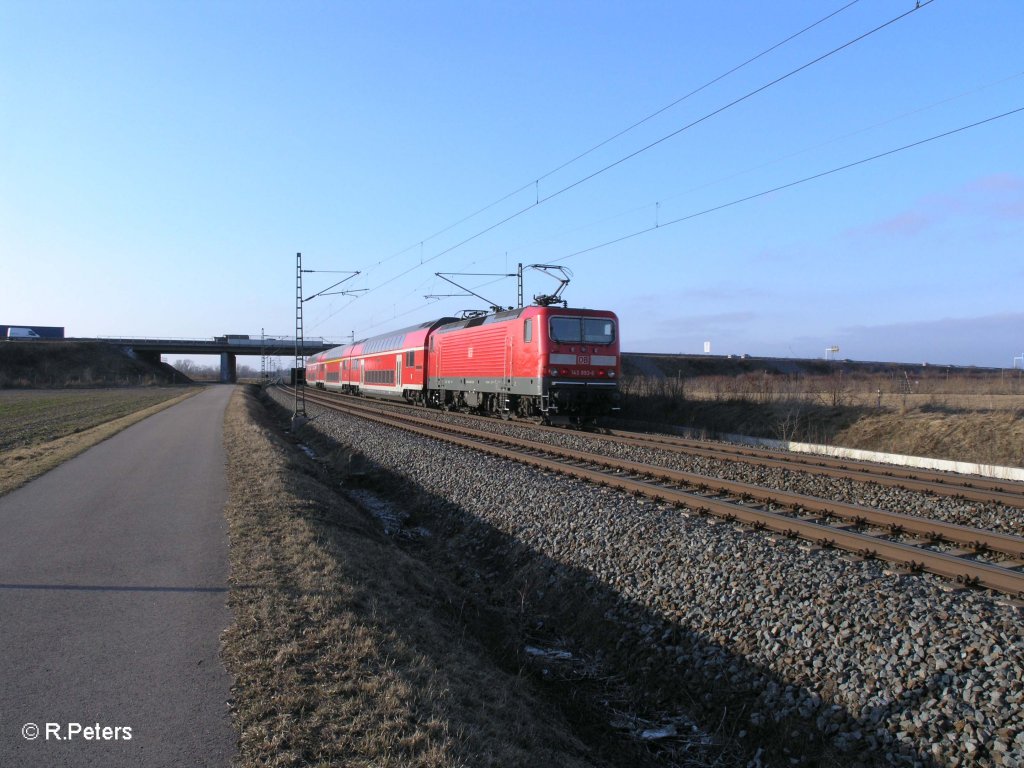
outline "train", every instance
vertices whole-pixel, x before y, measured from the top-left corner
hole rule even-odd
[[[471,410],[505,418],[519,418],[566,424],[585,424],[618,410],[621,366],[617,315],[610,311],[533,305],[465,318],[444,317],[344,345],[308,357],[305,369],[306,385],[347,393],[402,400],[414,404],[449,410]]]

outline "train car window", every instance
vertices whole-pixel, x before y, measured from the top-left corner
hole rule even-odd
[[[608,318],[564,317],[552,317],[549,322],[549,336],[553,342],[570,343],[611,344],[615,339],[615,326],[614,321]]]
[[[600,344],[609,344],[613,342],[615,337],[614,332],[614,324],[612,320],[605,318],[583,318],[583,340],[585,343]]]
[[[406,353],[406,359],[405,363],[407,367],[412,367],[415,363],[415,351],[410,351]]]
[[[556,342],[575,343],[581,342],[581,327],[580,318],[576,317],[552,317],[549,322],[549,336],[551,340]]]
[[[524,341],[528,343],[532,342],[533,332],[533,323],[532,318],[527,318],[524,323]]]

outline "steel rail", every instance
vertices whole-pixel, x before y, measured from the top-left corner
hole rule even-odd
[[[788,507],[793,512],[813,511],[823,516],[837,517],[865,526],[869,524],[895,532],[915,535],[929,541],[955,543],[980,551],[991,550],[1018,557],[1024,557],[1024,537],[992,531],[916,516],[779,490],[764,488],[756,485],[618,459],[604,455],[571,449],[521,438],[514,438],[472,428],[443,424],[402,413],[391,417],[426,426],[435,426],[444,431],[469,435],[478,439],[507,444],[637,475],[665,483],[672,483],[731,494],[744,500],[751,499],[763,504]],[[380,412],[375,408],[353,403],[350,408]]]
[[[635,441],[685,453],[695,450],[710,457],[734,460],[739,456],[744,463],[751,459],[758,461],[765,460],[803,466],[820,473],[821,468],[838,468],[846,475],[870,476],[870,481],[893,485],[895,478],[923,483],[934,483],[947,493],[977,500],[991,500],[1015,506],[1024,506],[1024,484],[1016,481],[988,478],[975,475],[958,476],[936,470],[922,469],[912,470],[892,465],[881,466],[858,461],[854,464],[842,459],[816,455],[812,458],[786,455],[785,459],[778,458],[780,452],[750,447],[710,447],[697,440],[650,435],[619,430],[609,430],[608,436],[628,441]],[[965,495],[975,491],[973,496]]]
[[[971,476],[960,478],[932,470],[911,471],[891,466],[882,467],[860,462],[853,464],[829,457],[802,458],[763,449],[710,447],[693,440],[612,430],[604,434],[580,433],[598,439],[625,445],[654,448],[687,455],[696,455],[719,460],[745,463],[757,466],[812,473],[837,479],[845,479],[984,503],[991,503],[1024,509],[1024,483]],[[530,423],[530,429],[563,434],[564,428]],[[381,401],[384,405],[399,410],[416,410],[415,406],[399,402]],[[361,399],[355,396],[332,392],[325,397]],[[488,417],[471,414],[459,414],[467,418],[494,421]]]
[[[496,435],[490,432],[444,424],[402,415],[386,415],[367,406],[341,403],[315,395],[311,400],[334,410],[345,412],[383,424],[548,470],[695,509],[700,512],[740,522],[758,530],[771,530],[784,535],[801,537],[822,546],[835,546],[868,558],[877,558],[896,563],[914,571],[924,570],[963,584],[980,586],[1024,598],[1024,574],[1010,567],[967,559],[960,555],[924,549],[920,546],[887,540],[875,536],[763,509],[757,509],[632,478],[613,475],[599,470],[576,466],[538,454],[558,455],[561,450],[547,444]],[[639,471],[654,470],[657,476],[663,470],[643,465],[636,465]],[[990,532],[967,528],[971,533],[984,535]],[[594,463],[593,458],[577,458],[578,461]],[[597,456],[600,465],[608,458]],[[933,528],[939,521],[927,521]]]

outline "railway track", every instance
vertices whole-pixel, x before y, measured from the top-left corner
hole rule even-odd
[[[458,426],[368,403],[360,398],[340,398],[334,395],[306,392],[306,400],[330,409],[551,471],[683,507],[757,530],[805,539],[818,546],[843,549],[862,557],[888,561],[912,571],[926,571],[965,585],[983,587],[1024,599],[1024,538],[956,524],[833,501],[612,458],[596,453],[569,449],[464,426]]]
[[[579,433],[622,445],[659,450],[729,462],[738,462],[758,467],[805,472],[827,477],[876,484],[886,487],[927,493],[937,496],[963,499],[984,504],[994,504],[1024,509],[1024,483],[924,469],[911,469],[838,459],[830,457],[783,454],[771,450],[720,444],[712,446],[703,441],[662,435],[654,435],[618,430],[609,430],[604,434]],[[404,404],[381,401],[380,407],[391,411],[409,413],[422,412],[421,408]],[[366,402],[364,398],[336,393],[315,393],[320,396],[335,398],[339,401]],[[564,435],[566,429],[530,423],[530,429]],[[461,417],[493,424],[494,418],[460,413]]]
[[[987,503],[992,503],[1024,508],[1024,483],[973,476],[957,475],[943,471],[888,466],[884,467],[864,462],[854,462],[830,457],[787,454],[781,459],[778,452],[750,447],[709,446],[701,441],[663,436],[641,435],[612,429],[608,436],[629,444],[640,445],[727,461],[738,461],[757,466],[805,471],[829,477],[876,483],[882,485]]]

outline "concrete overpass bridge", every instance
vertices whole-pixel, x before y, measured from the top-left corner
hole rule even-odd
[[[295,356],[295,339],[291,337],[257,338],[241,335],[227,335],[205,339],[159,338],[120,338],[116,337],[82,338],[67,338],[66,341],[101,342],[115,345],[127,349],[140,358],[159,363],[162,354],[206,355],[220,354],[220,381],[229,383],[237,381],[236,356]],[[319,337],[303,339],[302,354],[309,356],[335,347],[345,342],[331,341]]]

